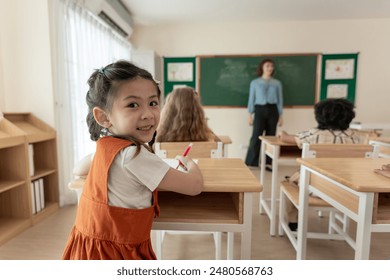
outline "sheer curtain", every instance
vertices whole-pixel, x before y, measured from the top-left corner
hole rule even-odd
[[[81,1],[71,0],[55,0],[53,7],[53,12],[55,24],[55,68],[55,94],[59,153],[60,201],[62,205],[76,202],[76,197],[67,187],[68,182],[73,178],[72,171],[74,164],[84,156],[94,151],[95,143],[90,140],[87,126],[85,120],[88,108],[85,101],[85,97],[88,89],[87,80],[94,70],[120,59],[130,60],[131,50],[131,44],[119,35],[97,17],[84,8]]]

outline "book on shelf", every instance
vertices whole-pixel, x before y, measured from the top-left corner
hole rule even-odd
[[[31,182],[31,194],[32,210],[32,214],[36,214],[37,213],[36,209],[35,196],[35,191],[34,182]]]
[[[30,176],[34,176],[35,172],[34,165],[34,153],[33,144],[29,144],[28,147],[29,164],[29,166]]]
[[[37,213],[41,211],[40,194],[39,183],[36,179],[34,182],[33,180],[34,188],[34,196],[35,200],[36,212]]]
[[[44,189],[44,182],[43,178],[41,178],[37,181],[39,182],[40,198],[41,209],[44,209],[45,208],[45,204]]]
[[[32,192],[32,204],[33,210],[32,208],[32,213],[35,214],[41,211],[45,208],[44,186],[44,181],[42,177],[41,179],[35,180],[31,183],[32,189],[31,194]]]

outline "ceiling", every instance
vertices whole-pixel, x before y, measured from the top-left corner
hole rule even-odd
[[[219,22],[256,21],[285,21],[308,20],[326,20],[349,19],[382,18],[390,18],[390,0],[122,0],[123,3],[130,12],[133,17],[135,25],[144,26],[149,26],[167,24],[175,24]]]

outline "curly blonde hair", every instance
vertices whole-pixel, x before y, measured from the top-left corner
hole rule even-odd
[[[156,142],[174,142],[197,141],[206,141],[214,139],[214,134],[208,126],[204,111],[200,102],[200,98],[194,89],[190,87],[185,87],[181,88],[178,88],[172,91],[167,97],[166,102],[161,112],[161,120],[157,131]]]

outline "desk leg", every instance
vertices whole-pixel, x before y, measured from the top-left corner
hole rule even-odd
[[[310,173],[305,166],[301,166],[300,176],[299,191],[299,200],[298,221],[297,244],[297,254],[296,259],[301,260],[306,259],[307,233],[308,223],[308,211],[309,189],[309,183]]]
[[[234,250],[234,232],[228,232],[227,235],[227,260],[233,260]]]
[[[248,192],[244,192],[244,203],[243,222],[243,226],[244,228],[242,233],[241,234],[241,259],[244,260],[250,260],[251,258],[251,244],[252,222],[252,193]]]
[[[356,241],[355,255],[355,259],[362,260],[368,260],[370,252],[371,230],[372,218],[374,197],[374,193],[364,193],[360,196],[359,203],[359,211],[357,224]]]
[[[265,152],[266,146],[266,145],[265,141],[262,141],[261,144],[260,163],[260,182],[264,189],[264,186],[265,168],[266,162],[265,164],[266,158]],[[264,201],[263,192],[260,192],[259,197],[259,213],[262,214],[263,212],[262,202]]]
[[[276,228],[277,224],[276,225],[277,209],[276,205],[277,199],[277,190],[279,186],[278,177],[278,162],[280,151],[280,146],[274,146],[272,158],[272,175],[271,196],[271,203],[270,210],[271,214],[270,221],[270,234],[271,236],[275,236],[276,232]]]

